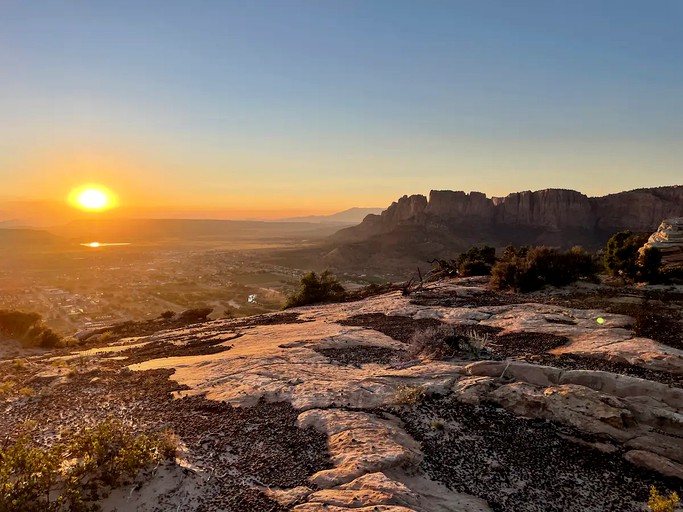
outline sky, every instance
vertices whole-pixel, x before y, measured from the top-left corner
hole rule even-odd
[[[117,192],[123,211],[149,216],[272,217],[331,212],[353,207],[383,207],[404,194],[425,193],[432,189],[475,190],[494,196],[530,189],[572,188],[594,196],[640,187],[683,184],[683,2],[676,0],[611,1],[493,0],[372,0],[114,1],[0,0],[0,201],[64,204],[70,190],[85,183],[100,183]]]

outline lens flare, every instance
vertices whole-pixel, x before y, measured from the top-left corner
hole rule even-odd
[[[69,203],[73,206],[82,210],[87,211],[95,212],[107,210],[114,208],[119,205],[116,195],[104,186],[93,184],[89,184],[77,188],[71,191],[69,195]]]

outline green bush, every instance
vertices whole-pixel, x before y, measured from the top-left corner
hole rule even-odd
[[[631,231],[623,231],[617,233],[610,238],[607,245],[604,257],[604,265],[609,275],[616,277],[621,277],[627,279],[635,279],[639,269],[638,263],[639,251],[647,240],[646,236],[633,234]]]
[[[465,252],[460,254],[456,261],[458,272],[461,277],[490,275],[492,267],[496,263],[495,248],[488,246],[472,247]]]
[[[491,285],[497,289],[510,289],[520,292],[536,291],[546,285],[565,286],[582,278],[595,279],[598,267],[593,257],[580,247],[575,247],[565,252],[555,249],[546,247],[522,248],[518,250],[509,247],[505,250],[501,259],[492,269]]]
[[[662,259],[662,254],[660,250],[654,247],[645,247],[640,253],[637,261],[639,269],[636,278],[649,283],[656,283],[660,281],[662,277],[660,270]]]
[[[98,499],[98,489],[107,486],[112,488],[121,485],[126,477],[135,477],[142,469],[175,456],[177,439],[166,431],[151,435],[143,434],[135,435],[131,429],[118,421],[108,420],[94,427],[63,433],[61,441],[48,448],[40,446],[27,435],[20,436],[14,443],[0,447],[0,512],[21,511],[31,512],[74,511],[97,510],[92,502]]]
[[[345,290],[336,278],[329,271],[325,271],[318,276],[315,272],[310,272],[304,275],[300,281],[299,290],[288,297],[284,309],[324,302],[329,302],[342,300],[345,296]]]

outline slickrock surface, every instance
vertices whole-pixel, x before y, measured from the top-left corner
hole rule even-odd
[[[117,413],[149,423],[169,424],[186,444],[187,475],[168,491],[155,480],[128,495],[140,510],[154,510],[142,496],[161,498],[160,510],[246,510],[443,512],[450,511],[641,511],[651,485],[680,492],[683,482],[683,350],[634,333],[635,318],[576,301],[569,307],[552,296],[501,296],[492,302],[482,279],[460,279],[431,284],[421,297],[403,297],[398,291],[357,302],[297,308],[286,314],[263,315],[258,321],[222,320],[130,340],[115,350],[87,356],[93,370],[70,377],[54,366],[25,377],[55,394],[73,393],[61,410],[23,398],[8,402],[0,426],[13,433],[19,427],[9,417],[37,417],[44,421]],[[488,337],[488,348],[477,356],[459,351],[449,360],[427,360],[407,357],[412,334],[447,323],[460,335],[475,332]],[[673,318],[674,331],[667,340],[683,336],[678,318]],[[79,403],[77,393],[90,392],[91,401]],[[677,298],[668,303],[678,313],[683,306]],[[419,390],[414,399],[405,399],[405,390]],[[47,364],[38,358],[29,365]]]

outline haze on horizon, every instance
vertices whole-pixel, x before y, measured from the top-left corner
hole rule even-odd
[[[384,207],[401,195],[437,189],[479,190],[491,196],[527,189],[570,188],[595,196],[632,188],[679,184],[683,159],[683,31],[683,3],[674,0],[646,1],[506,2],[387,1],[139,2],[6,1],[0,5],[0,65],[2,77],[0,140],[0,202],[44,207],[47,216],[62,210],[70,191],[86,183],[100,183],[116,192],[124,212],[142,216],[250,218],[330,213],[352,207]]]

